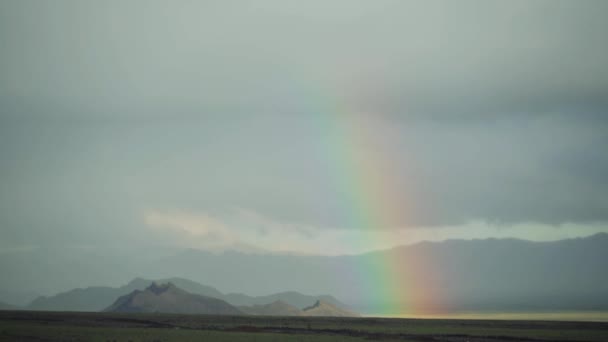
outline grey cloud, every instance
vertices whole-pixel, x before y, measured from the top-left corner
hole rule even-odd
[[[2,161],[0,207],[4,241],[61,243],[68,235],[74,242],[111,241],[114,233],[129,231],[136,238],[141,231],[141,214],[144,209],[176,209],[220,213],[243,207],[284,222],[351,228],[350,206],[344,203],[346,190],[338,185],[350,170],[328,149],[339,142],[351,149],[349,137],[335,135],[316,118],[354,110],[371,113],[379,123],[371,139],[385,147],[373,158],[390,161],[392,189],[408,200],[396,225],[429,226],[456,224],[473,220],[550,223],[607,221],[606,139],[608,74],[606,66],[608,21],[604,18],[608,8],[606,1],[344,1],[294,2],[277,0],[232,2],[82,1],[5,1],[0,4],[0,157]]]
[[[142,213],[146,209],[173,209],[197,212],[212,212],[221,217],[239,208],[250,209],[279,221],[322,226],[352,228],[353,198],[345,193],[363,191],[361,182],[346,189],[340,184],[357,172],[342,160],[344,156],[330,150],[342,143],[352,152],[360,147],[347,137],[327,135],[323,126],[310,118],[276,116],[247,119],[227,119],[117,123],[12,123],[3,129],[2,158],[6,161],[1,181],[5,190],[2,195],[4,225],[27,238],[32,230],[40,231],[40,238],[64,238],[58,231],[76,233],[71,237],[85,243],[121,231],[126,226],[133,227],[133,236],[137,236]],[[405,213],[394,225],[417,226],[453,225],[473,220],[485,220],[509,223],[528,222],[551,223],[606,221],[606,176],[602,171],[607,163],[600,150],[607,143],[604,128],[584,120],[576,123],[544,117],[532,119],[520,117],[496,122],[399,122],[381,121],[384,128],[372,136],[373,143],[381,142],[386,146],[375,155],[363,154],[379,164],[385,183],[398,197],[388,199]]]
[[[503,2],[463,1],[457,3],[446,1],[344,1],[296,3],[282,1],[226,3],[185,1],[170,6],[162,2],[45,2],[3,2],[0,40],[4,48],[0,69],[5,76],[0,84],[2,99],[21,107],[38,102],[43,108],[58,106],[56,111],[32,111],[40,115],[144,116],[190,112],[207,115],[227,113],[305,112],[311,96],[325,96],[376,112],[404,116],[460,117],[554,112],[565,107],[605,113],[608,84],[608,74],[604,60],[608,50],[605,33],[608,29],[604,16],[608,8],[604,1],[515,1]],[[3,109],[4,116],[14,114]]]

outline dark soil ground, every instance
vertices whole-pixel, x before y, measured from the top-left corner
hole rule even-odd
[[[0,311],[0,341],[230,341],[359,341],[372,340],[395,341],[452,341],[456,342],[471,341],[608,341],[608,323],[492,320],[449,320],[415,319],[304,317],[219,316],[205,315],[141,314],[54,312],[12,311]]]

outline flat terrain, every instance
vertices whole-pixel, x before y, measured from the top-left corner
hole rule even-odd
[[[205,341],[359,341],[372,340],[397,341],[608,341],[608,323],[528,321],[487,320],[448,320],[414,319],[364,318],[282,317],[149,314],[89,313],[62,312],[0,311],[0,341]]]

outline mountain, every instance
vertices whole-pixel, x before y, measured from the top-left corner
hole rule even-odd
[[[230,293],[217,298],[223,299],[234,305],[243,306],[264,305],[268,303],[272,303],[278,301],[284,302],[299,308],[303,308],[313,302],[320,299],[342,308],[348,308],[348,306],[332,296],[328,295],[324,295],[312,296],[293,291],[286,291],[264,296],[251,296],[235,293]]]
[[[192,294],[177,287],[171,283],[160,285],[153,283],[143,291],[136,290],[127,295],[121,297],[103,311],[110,312],[139,312],[152,313],[157,312],[187,314],[239,315],[244,313],[238,309],[222,300],[215,298]]]
[[[318,300],[311,306],[301,309],[280,300],[278,300],[269,304],[263,305],[243,306],[239,307],[240,310],[248,314],[254,315],[271,316],[316,316],[339,317],[359,317],[360,315],[353,311],[341,308],[331,303],[322,300]]]
[[[126,285],[118,288],[99,286],[73,289],[56,295],[47,297],[43,296],[37,298],[30,303],[26,308],[30,310],[55,311],[99,311],[105,308],[119,297],[138,289],[143,289],[150,285],[151,281],[140,278],[136,278]]]
[[[375,258],[379,257],[403,261],[403,267],[395,276],[401,277],[410,276],[410,289],[422,295],[419,301],[415,298],[405,302],[403,306],[426,307],[453,310],[494,310],[517,311],[570,310],[608,310],[608,274],[605,270],[605,262],[608,258],[608,234],[601,233],[589,237],[547,242],[534,242],[514,239],[450,240],[440,243],[421,243],[416,245],[398,248],[378,254],[372,254],[367,257]]]
[[[300,309],[281,300],[277,300],[271,303],[263,305],[243,306],[237,307],[242,311],[247,314],[253,315],[272,316],[300,316],[303,314]]]
[[[226,252],[222,254],[191,250],[157,260],[154,265],[196,280],[199,273],[223,288],[248,292],[275,291],[287,288],[306,293],[334,293],[340,295],[340,299],[358,311],[368,313],[384,312],[387,307],[415,308],[419,312],[475,310],[517,311],[568,310],[608,310],[608,274],[605,270],[605,262],[608,258],[608,234],[601,233],[588,237],[546,242],[537,242],[514,239],[451,240],[440,242],[425,242],[357,255],[335,256],[273,255]],[[394,298],[388,298],[380,291],[370,291],[364,284],[371,281],[371,285],[383,288],[390,279],[401,279],[407,294],[400,303],[394,303]],[[374,266],[389,262],[395,266],[390,277],[372,278]]]
[[[27,306],[27,309],[32,310],[59,311],[99,311],[105,308],[117,298],[138,289],[144,289],[154,282],[153,280],[148,280],[141,278],[135,278],[126,285],[118,288],[100,286],[75,289],[52,296],[48,297],[38,297]],[[216,289],[212,287],[200,284],[190,280],[181,278],[167,278],[156,280],[156,282],[165,283],[170,282],[189,292],[217,298],[224,295]]]
[[[302,315],[307,316],[320,316],[343,317],[361,317],[358,313],[340,308],[330,303],[324,301],[318,300],[312,306],[304,308],[302,311]]]
[[[385,311],[386,306],[447,311],[479,311],[608,310],[608,273],[604,264],[608,257],[608,233],[586,237],[547,242],[536,242],[513,239],[451,240],[440,242],[426,242],[358,255],[328,256],[256,254],[234,252],[214,253],[192,249],[136,260],[124,260],[125,266],[132,273],[145,274],[154,279],[162,279],[178,274],[195,282],[213,282],[214,286],[229,294],[219,297],[234,305],[258,305],[267,304],[279,299],[300,308],[319,299],[329,301],[320,296],[311,296],[306,300],[283,299],[279,294],[288,289],[303,293],[330,293],[339,295],[339,299],[357,311],[371,314]],[[45,276],[29,270],[27,276],[15,273],[5,281],[12,289],[35,290],[47,282]],[[21,268],[37,270],[42,265],[48,265],[44,272],[64,272],[64,266],[60,268],[50,265],[65,265],[53,261],[54,254],[47,254],[46,259],[0,260],[0,264],[20,264]],[[386,303],[393,298],[384,298],[382,290],[390,279],[401,279],[406,293],[402,303]],[[374,265],[390,262],[396,266],[391,277],[373,278]],[[124,289],[86,310],[90,311],[101,310],[117,298],[134,290]],[[101,279],[91,269],[79,269],[79,278]],[[237,292],[252,294],[278,293],[274,296],[250,297]],[[102,298],[92,291],[92,296]],[[60,282],[56,276],[54,285]],[[199,291],[214,291],[208,288]],[[373,291],[376,285],[380,291]]]
[[[26,308],[29,310],[56,311],[99,311],[105,307],[119,296],[132,289],[128,286],[117,289],[108,287],[90,287],[82,289],[75,289],[49,297],[41,296],[32,301]]]
[[[257,297],[234,293],[226,295],[213,287],[205,285],[187,279],[174,277],[155,280],[149,280],[141,278],[136,278],[124,286],[118,288],[108,287],[91,287],[70,290],[50,297],[39,297],[30,303],[26,308],[30,310],[57,311],[100,311],[107,307],[119,297],[130,293],[135,290],[143,290],[154,282],[161,283],[170,283],[190,293],[221,299],[235,306],[241,306],[264,305],[279,300],[301,308],[318,299],[322,299],[340,307],[348,307],[330,295],[311,296],[291,291]]]
[[[153,280],[141,278],[138,277],[132,280],[126,287],[131,290],[123,292],[126,294],[136,289],[142,290],[154,283],[171,283],[180,288],[188,292],[205,296],[217,298],[224,296],[222,292],[213,287],[201,284],[197,282],[188,279],[176,277],[164,278]],[[120,291],[125,291],[122,287]]]

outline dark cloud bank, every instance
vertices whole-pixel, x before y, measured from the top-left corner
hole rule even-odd
[[[314,126],[311,112],[328,108],[314,103],[323,99],[374,114],[379,128],[373,139],[383,143],[382,157],[390,160],[394,188],[408,199],[408,214],[397,226],[456,225],[476,219],[508,224],[526,222],[550,224],[602,222],[608,220],[608,129],[608,70],[606,66],[608,21],[604,18],[608,5],[605,1],[413,2],[400,1],[266,2],[183,2],[170,6],[162,2],[52,2],[4,1],[0,6],[0,74],[0,157],[2,161],[0,206],[3,240],[9,245],[72,240],[75,244],[108,239],[119,230],[136,237],[143,229],[139,215],[144,208],[175,208],[203,212],[248,208],[281,221],[350,228],[335,185],[335,173],[321,152],[333,138]]]

